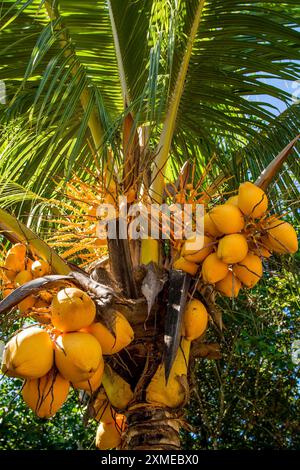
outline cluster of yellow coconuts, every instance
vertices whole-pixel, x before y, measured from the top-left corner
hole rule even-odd
[[[237,195],[231,197],[223,204],[213,207],[204,217],[204,244],[196,249],[191,250],[188,242],[196,240],[185,241],[178,256],[174,263],[174,268],[183,270],[194,276],[201,275],[204,283],[211,284],[223,295],[227,297],[237,297],[241,287],[251,288],[261,279],[263,272],[262,258],[270,258],[273,252],[281,254],[294,253],[298,250],[297,236],[293,227],[287,222],[280,218],[268,214],[268,198],[264,191],[249,181],[240,185]]]
[[[104,368],[103,355],[115,354],[128,345],[133,339],[133,330],[124,316],[116,311],[115,328],[115,336],[101,323],[96,320],[96,305],[87,293],[75,287],[67,287],[58,291],[53,297],[50,307],[50,323],[45,325],[41,322],[37,324],[30,324],[14,335],[5,346],[2,362],[2,372],[8,376],[24,379],[22,394],[24,401],[39,417],[48,418],[54,415],[66,400],[71,385],[75,388],[92,393],[100,387]],[[14,282],[24,270],[15,269],[17,264],[13,264],[16,273],[14,278]],[[15,254],[13,247],[6,258],[6,265],[11,253]],[[20,245],[17,252],[21,251]]]
[[[118,447],[121,442],[121,434],[126,427],[126,419],[123,414],[117,413],[113,409],[125,409],[133,397],[130,385],[106,364],[104,373],[104,361],[103,356],[117,353],[132,341],[134,335],[131,326],[121,313],[116,311],[115,336],[101,323],[95,320],[96,316],[95,304],[88,294],[75,287],[67,287],[54,292],[50,307],[50,323],[46,324],[42,322],[30,324],[14,335],[5,346],[2,362],[2,371],[5,375],[23,379],[22,396],[27,405],[41,418],[50,418],[59,410],[67,398],[71,386],[96,395],[93,405],[95,418],[99,423],[96,436],[96,446],[102,450]],[[208,314],[204,305],[198,299],[191,299],[187,304],[184,314],[181,343],[167,385],[165,380],[164,365],[159,366],[146,391],[146,401],[162,406],[175,407],[179,406],[185,398],[184,389],[178,380],[178,376],[186,376],[191,342],[201,336],[207,328]],[[18,246],[16,251],[12,249],[9,253],[26,252]],[[14,263],[14,280],[18,274]],[[29,309],[28,316],[35,316]]]
[[[35,256],[35,259],[31,259],[28,255],[26,245],[17,242],[8,252],[1,270],[2,278],[2,286],[1,286],[3,298],[9,295],[16,288],[34,279],[50,274],[51,268],[47,262]],[[46,291],[42,291],[35,295],[30,295],[18,304],[18,308],[21,315],[25,317],[29,310],[32,316],[42,322],[46,323],[50,320],[48,315],[52,298],[52,294]]]
[[[106,450],[119,447],[121,443],[121,436],[126,428],[126,419],[125,415],[115,412],[112,408],[105,392],[101,389],[98,393],[96,398],[93,403],[94,418],[99,424],[96,434],[96,447],[101,450]]]

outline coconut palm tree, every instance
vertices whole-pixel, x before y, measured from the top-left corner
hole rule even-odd
[[[112,406],[126,414],[128,427],[122,436],[121,447],[125,449],[180,449],[179,430],[183,423],[183,407],[188,399],[189,382],[184,373],[170,393],[176,395],[179,386],[181,399],[173,407],[147,401],[147,390],[158,368],[164,363],[167,380],[177,355],[184,349],[180,342],[182,316],[188,296],[194,296],[199,279],[171,267],[177,248],[162,240],[108,240],[108,249],[95,244],[96,235],[87,228],[96,223],[98,215],[87,206],[96,205],[99,194],[114,203],[119,195],[127,195],[129,204],[141,200],[154,203],[187,201],[186,194],[192,189],[196,190],[196,200],[209,206],[224,201],[224,196],[237,189],[239,181],[252,180],[265,189],[269,187],[271,210],[281,214],[288,208],[297,216],[295,205],[299,186],[299,171],[294,154],[287,158],[297,143],[299,107],[283,89],[275,85],[277,79],[296,83],[299,76],[299,12],[295,1],[250,2],[209,0],[104,0],[83,2],[62,0],[8,0],[1,3],[1,78],[6,92],[1,106],[0,223],[4,237],[13,242],[22,241],[50,263],[55,277],[43,278],[9,296],[1,307],[4,312],[32,292],[58,280],[71,281],[89,292],[97,304],[98,318],[114,331],[114,310],[122,311],[133,328],[136,339],[123,352],[107,357],[104,385],[108,396],[112,381],[108,378],[114,374],[130,386],[130,401],[124,406]],[[220,328],[221,320],[211,290],[200,288],[197,295],[205,303],[216,329]],[[205,343],[205,337],[192,344],[189,367],[203,354],[203,345],[210,349],[212,358],[219,357],[218,345]],[[279,100],[288,107],[279,115],[264,97]]]

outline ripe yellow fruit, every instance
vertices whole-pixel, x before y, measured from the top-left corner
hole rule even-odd
[[[160,365],[154,375],[146,391],[146,401],[152,404],[157,404],[173,408],[177,408],[184,402],[186,393],[184,385],[182,384],[182,380],[186,380],[190,349],[191,342],[183,338],[182,337],[180,349],[179,348],[173,365],[170,374],[167,385],[165,379],[165,369],[163,364]]]
[[[3,289],[2,293],[3,297],[4,298],[11,294],[13,292],[14,288],[14,284],[12,283],[6,283],[3,288]]]
[[[121,444],[121,433],[114,422],[112,423],[106,423],[100,422],[100,423],[97,429],[96,438],[96,447],[101,450],[106,450],[113,449],[117,447]]]
[[[234,196],[232,196],[224,203],[226,204],[230,204],[235,206],[238,207],[238,195]]]
[[[53,344],[49,335],[45,330],[37,326],[33,326],[18,333],[7,343],[4,350],[2,366],[2,371],[10,376],[25,378],[40,378],[49,372],[53,365]]]
[[[118,413],[117,412],[114,418],[117,429],[119,429],[121,433],[122,432],[127,428],[126,417],[125,415]]]
[[[31,272],[31,267],[34,261],[29,258],[26,258],[25,263],[25,268],[26,270]]]
[[[46,275],[50,273],[51,269],[49,263],[43,260],[36,260],[38,261],[34,261],[31,267],[31,272],[33,276],[33,278],[38,278]]]
[[[21,243],[16,243],[18,244],[14,244],[10,249],[7,254],[13,254],[17,256],[21,259],[24,259],[25,261],[26,254],[26,250],[27,250],[25,245]]]
[[[130,401],[133,399],[133,393],[129,384],[119,375],[110,367],[106,364],[104,371],[102,381],[105,391],[110,403],[117,409],[125,409]]]
[[[107,396],[102,388],[101,388],[92,404],[93,416],[96,421],[109,422],[111,422],[113,419],[111,410],[111,406],[108,400]]]
[[[22,390],[22,395],[25,402],[35,413],[35,414],[41,418],[49,418],[54,415],[61,407],[67,398],[70,386],[69,382],[64,379],[58,372],[52,370],[46,375],[37,379],[27,379]]]
[[[32,275],[29,271],[25,270],[23,270],[17,274],[14,280],[16,287],[18,287],[32,280]]]
[[[281,254],[288,253],[296,253],[298,249],[298,244],[297,235],[295,229],[289,223],[279,219],[273,217],[267,221],[267,225],[268,241],[274,251]]]
[[[224,295],[224,296],[232,298],[236,298],[238,295],[241,288],[241,283],[239,279],[231,272],[229,272],[225,278],[217,283],[216,284],[216,289]]]
[[[224,205],[219,205],[213,208],[210,212],[210,217],[220,233],[225,234],[231,234],[239,232],[244,228],[245,222],[242,214],[238,207],[231,204],[222,204]]]
[[[129,345],[132,341],[134,337],[134,333],[128,321],[120,312],[116,312],[115,325],[115,338],[113,335],[102,323],[96,322],[87,327],[86,330],[88,332],[96,338],[100,344],[104,355],[109,355],[114,354],[118,352]]]
[[[251,288],[259,281],[262,276],[263,272],[263,268],[261,260],[258,256],[252,253],[248,253],[246,257],[239,263],[233,266],[233,271],[237,278],[247,287]]]
[[[193,253],[183,253],[183,251],[182,250],[182,254],[186,260],[195,263],[200,263],[213,251],[213,247],[214,243],[212,239],[213,238],[207,237],[209,236],[204,235],[204,238],[202,247],[198,250]]]
[[[26,270],[25,269],[26,246],[21,244],[16,244],[8,251],[6,257],[4,266],[5,268],[5,274],[9,280],[14,280],[18,272]]]
[[[187,260],[183,257],[182,256],[176,260],[173,265],[174,269],[179,270],[181,270],[188,273],[193,276],[195,276],[197,272],[199,267],[198,264],[195,263]]]
[[[249,246],[249,249],[255,254],[260,257],[266,258],[270,258],[272,256],[272,252],[270,248],[266,246],[265,245],[264,241],[263,240],[263,245],[253,245]]]
[[[200,237],[194,236],[190,238],[186,240],[185,240],[181,250],[181,256],[191,255],[196,253],[203,248],[204,244],[204,236]]]
[[[33,295],[31,295],[27,297],[18,304],[18,308],[21,314],[22,314],[31,309],[35,306],[36,299],[35,298]]]
[[[88,327],[94,320],[96,313],[96,308],[94,303],[87,293],[77,288],[66,288],[59,291],[52,300],[51,309],[52,322],[55,327],[61,331],[65,332],[76,331],[82,328]]]
[[[248,250],[248,245],[247,241],[243,235],[239,234],[232,234],[224,236],[219,242],[217,253],[218,258],[224,262],[224,263],[231,264],[237,263],[245,258],[247,254]]]
[[[204,233],[214,238],[218,237],[222,235],[222,232],[220,232],[214,223],[210,216],[210,213],[206,213],[204,217]]]
[[[90,334],[83,332],[76,332],[72,333],[66,333],[59,336],[56,341],[55,350],[55,362],[59,371],[63,377],[73,383],[81,382],[90,379],[97,370],[100,365],[102,357],[101,347],[98,341]]]
[[[238,199],[238,206],[243,213],[244,214],[252,218],[260,218],[267,211],[268,205],[268,199],[264,191],[249,181],[241,184],[239,188]]]
[[[205,282],[213,284],[225,278],[228,273],[228,265],[219,259],[216,253],[211,253],[204,261],[202,267],[202,275]]]
[[[196,299],[192,299],[187,305],[185,309],[183,320],[184,336],[188,341],[192,341],[200,337],[205,331],[207,327],[208,321],[208,314],[206,309],[203,303]]]
[[[100,365],[96,371],[92,376],[90,379],[84,381],[73,383],[74,388],[83,390],[87,391],[91,393],[95,392],[100,386],[102,381],[103,374],[104,368],[104,361],[102,357],[101,358]]]

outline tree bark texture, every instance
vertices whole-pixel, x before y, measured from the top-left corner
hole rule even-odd
[[[140,404],[126,411],[127,422],[128,426],[122,437],[122,441],[121,450],[147,450],[151,451],[156,450],[180,450],[180,438],[179,434],[180,426],[180,420],[176,415],[176,413],[161,407],[157,407],[147,404]]]

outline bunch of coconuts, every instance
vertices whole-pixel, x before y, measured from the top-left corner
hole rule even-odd
[[[26,245],[21,243],[16,243],[7,253],[5,259],[4,264],[1,268],[2,283],[1,287],[3,299],[15,289],[32,280],[46,275],[51,273],[51,268],[48,262],[35,255],[33,260],[27,251]],[[50,306],[53,296],[50,291],[41,291],[35,295],[30,295],[23,300],[18,305],[19,313],[25,317],[29,315],[43,323],[49,323],[49,316]]]
[[[216,290],[226,297],[237,297],[242,287],[251,288],[259,281],[263,274],[262,258],[268,258],[274,253],[284,254],[295,253],[298,248],[297,236],[293,227],[287,222],[280,218],[268,214],[268,198],[264,191],[249,181],[240,185],[237,195],[230,197],[225,204],[217,205],[204,215],[204,244],[195,248],[195,238],[184,242],[173,265],[175,269],[180,269],[192,275],[202,277],[203,283],[212,284]],[[188,246],[193,242],[193,250]]]
[[[5,346],[2,361],[2,372],[8,376],[24,379],[22,390],[22,395],[25,402],[39,417],[48,418],[54,415],[60,408],[67,398],[70,387],[92,393],[100,387],[104,369],[104,361],[103,356],[117,353],[131,342],[134,336],[133,330],[127,320],[121,313],[116,312],[115,331],[115,336],[102,324],[95,321],[96,313],[95,303],[86,292],[74,287],[68,287],[58,291],[53,297],[50,309],[50,323],[46,324],[39,322],[35,324],[30,323],[12,337]]]

